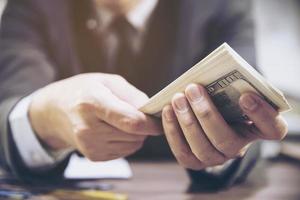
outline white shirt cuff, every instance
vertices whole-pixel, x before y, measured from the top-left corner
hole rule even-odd
[[[19,101],[12,111],[9,116],[9,121],[12,133],[13,138],[19,152],[26,166],[32,169],[48,169],[53,167],[59,162],[66,158],[67,155],[73,151],[73,149],[67,149],[62,151],[56,152],[51,151],[45,149],[42,145],[34,132],[29,119],[28,113],[29,107],[33,97],[34,93]]]
[[[206,172],[211,173],[218,175],[220,174],[226,169],[233,163],[234,159],[231,159],[227,161],[223,164],[217,166],[207,167],[205,170]]]

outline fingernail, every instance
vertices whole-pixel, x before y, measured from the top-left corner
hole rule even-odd
[[[175,118],[175,116],[171,106],[168,106],[168,107],[164,109],[164,116],[167,121],[169,121],[169,122],[174,120]]]
[[[184,112],[188,110],[188,103],[184,95],[182,95],[178,94],[177,98],[176,96],[174,101],[175,107],[175,109],[180,112]]]
[[[253,111],[258,107],[258,103],[256,99],[252,96],[250,95],[249,95],[245,96],[245,97],[241,99],[241,103],[244,109],[248,110],[249,111]]]
[[[190,101],[195,102],[199,101],[202,98],[202,94],[200,90],[197,86],[193,84],[194,85],[189,85],[187,89],[187,97],[188,97]]]

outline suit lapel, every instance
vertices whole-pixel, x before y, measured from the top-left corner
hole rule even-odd
[[[98,30],[98,18],[95,7],[92,1],[73,0],[73,25],[75,36],[75,40],[77,52],[77,56],[80,58],[81,66],[81,72],[107,72],[107,69],[105,67],[105,60],[104,55],[101,51],[103,50],[101,42],[101,36]]]
[[[213,10],[210,6],[217,4],[218,0],[212,0],[213,3],[207,5],[201,0],[164,0],[159,3],[160,7],[155,11],[156,13],[151,21],[153,29],[149,32],[145,46],[134,67],[135,72],[133,76],[127,78],[130,82],[151,96],[157,92],[205,56],[206,43],[205,38],[205,33],[204,29],[208,19],[206,19],[214,13],[207,13]],[[105,68],[103,63],[104,59],[101,52],[101,39],[97,29],[87,29],[87,22],[91,19],[96,19],[96,13],[92,1],[73,0],[73,5],[74,31],[75,33],[78,55],[81,60],[82,72],[93,71],[112,73],[118,73],[109,71]]]
[[[214,15],[215,9],[211,8],[217,6],[218,6],[219,0],[211,0],[210,3],[206,3],[205,0],[180,0],[180,5],[178,26],[175,43],[176,41],[173,63],[174,70],[173,71],[173,77],[177,77],[187,70],[201,59],[206,56],[207,52],[206,51],[208,43],[205,38],[206,37],[205,32],[206,26],[210,19],[209,18]]]
[[[175,30],[177,30],[177,19],[178,7],[177,0],[164,0],[159,2],[159,3],[149,22],[149,25],[146,37],[145,38],[144,45],[138,56],[137,61],[134,67],[134,75],[129,79],[133,84],[141,89],[151,96],[160,90],[172,80],[172,72],[173,68],[172,63],[174,51]]]

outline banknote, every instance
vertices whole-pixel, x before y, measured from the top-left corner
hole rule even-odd
[[[226,121],[230,123],[238,122],[248,120],[247,116],[243,114],[242,110],[239,106],[239,100],[241,96],[244,92],[248,92],[250,91],[259,94],[277,110],[279,108],[261,94],[258,93],[256,89],[252,86],[250,81],[243,77],[242,74],[236,70],[222,77],[210,85],[206,86],[206,88],[214,103],[217,108]]]
[[[212,100],[226,121],[232,123],[247,120],[247,116],[244,114],[239,106],[239,99],[244,92],[253,92],[259,95],[269,103],[272,107],[280,112],[288,111],[291,108],[289,104],[281,91],[280,91],[270,83],[262,76],[239,55],[229,45],[225,43],[218,48],[209,55],[186,72],[151,98],[145,105],[140,108],[141,111],[147,114],[154,115],[159,117],[164,106],[170,103],[173,95],[179,92],[183,92],[188,84],[193,83],[197,83],[205,86]]]

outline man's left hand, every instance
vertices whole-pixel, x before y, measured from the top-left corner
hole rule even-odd
[[[172,100],[172,104],[164,107],[162,114],[163,127],[169,144],[173,153],[178,161],[183,167],[191,169],[198,170],[211,166],[219,165],[224,163],[228,160],[243,155],[246,151],[249,145],[254,141],[259,139],[274,140],[281,140],[287,134],[287,126],[285,122],[278,112],[259,96],[253,93],[246,93],[241,96],[239,102],[241,107],[245,114],[249,117],[249,121],[233,125],[229,125],[224,119],[215,106],[209,96],[204,87],[200,85],[192,84],[186,88],[185,93],[177,93]]]

